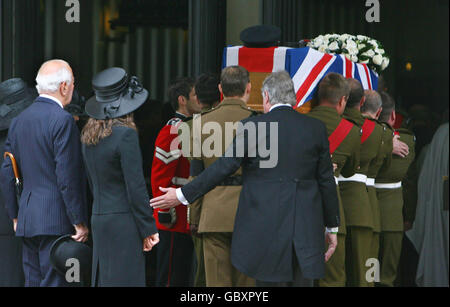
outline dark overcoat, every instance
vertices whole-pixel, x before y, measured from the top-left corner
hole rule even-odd
[[[324,278],[324,237],[325,227],[335,227],[339,225],[339,207],[328,142],[326,128],[319,120],[305,116],[286,106],[280,106],[265,114],[241,121],[251,129],[238,129],[235,139],[223,157],[219,159],[198,176],[195,180],[181,189],[187,201],[192,202],[234,173],[242,164],[243,186],[236,215],[233,235],[231,256],[233,265],[240,271],[257,280],[273,282],[293,281],[293,257],[296,255],[304,277],[312,279]],[[264,157],[270,144],[271,149],[277,148],[278,159],[276,165],[263,165],[259,162],[270,159]],[[251,131],[252,124],[256,125],[256,137]],[[235,149],[244,150],[242,155]],[[252,134],[258,142],[252,141]]]
[[[22,266],[22,245],[21,238],[15,236],[13,228],[13,224],[6,211],[2,194],[0,188],[0,287],[19,287],[24,285],[24,276]],[[0,166],[3,162],[4,145],[6,136],[0,136]]]
[[[95,146],[81,146],[93,197],[93,204],[91,224],[93,239],[93,253],[92,286],[145,286],[145,258],[143,250],[143,239],[157,232],[152,210],[149,204],[149,198],[144,179],[142,167],[142,161],[137,132],[133,129],[121,126],[114,126],[110,136],[103,139]]]

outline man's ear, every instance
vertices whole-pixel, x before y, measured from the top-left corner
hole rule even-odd
[[[179,96],[178,97],[178,105],[180,106],[184,106],[188,103],[187,102],[186,98],[182,95],[181,95]]]
[[[246,87],[246,94],[250,94],[251,92],[251,82],[249,82]]]
[[[396,120],[396,113],[394,109],[391,114],[391,120],[394,124]]]
[[[363,106],[366,100],[366,98],[364,95],[361,99],[360,104],[360,108]]]
[[[221,95],[223,95],[223,91],[222,86],[219,82],[218,86],[219,92],[220,90]]]
[[[376,113],[375,116],[377,120],[380,116],[382,111],[382,107],[380,107]]]

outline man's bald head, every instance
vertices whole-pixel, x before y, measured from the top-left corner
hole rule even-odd
[[[72,97],[73,89],[74,78],[72,70],[70,66],[66,61],[60,60],[51,60],[42,64],[40,68],[36,78],[37,88],[39,94],[45,94],[53,96],[61,101],[64,105],[70,103]]]
[[[378,119],[379,116],[381,112],[382,105],[382,101],[381,97],[378,92],[371,90],[366,90],[365,92],[364,90],[365,101],[364,105],[361,108],[361,113],[365,114],[370,115],[374,118]]]
[[[360,105],[361,101],[364,97],[364,90],[362,85],[359,80],[352,78],[348,78],[347,81],[350,87],[350,94],[347,103],[347,108],[352,108],[356,107]]]

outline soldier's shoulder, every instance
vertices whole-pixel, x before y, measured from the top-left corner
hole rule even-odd
[[[171,118],[166,124],[166,126],[176,126],[182,122],[182,119],[178,118]]]

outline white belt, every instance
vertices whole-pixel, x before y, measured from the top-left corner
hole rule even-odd
[[[367,178],[366,182],[366,186],[373,187],[375,187],[375,178]]]
[[[396,183],[375,183],[375,188],[380,189],[397,189],[402,187],[402,182],[398,182]]]
[[[174,177],[172,178],[172,182],[174,185],[181,186],[187,185],[190,181],[186,178]]]
[[[357,182],[366,183],[367,179],[367,176],[363,174],[356,174],[354,175],[346,178],[341,175],[338,177],[338,181],[341,182],[350,181]]]
[[[334,177],[336,185],[338,185],[339,181],[337,177]]]

